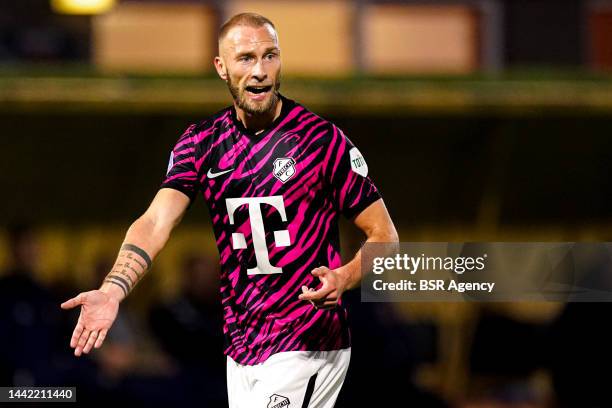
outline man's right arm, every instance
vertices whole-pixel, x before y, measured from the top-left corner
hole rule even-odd
[[[100,290],[114,297],[119,301],[126,297],[149,269],[153,260],[166,244],[174,227],[179,223],[188,207],[190,199],[184,194],[176,190],[168,188],[162,188],[158,192],[151,204],[142,216],[132,223],[127,232],[116,261],[112,269],[103,282]]]
[[[99,290],[84,292],[61,304],[62,309],[70,309],[81,305],[81,312],[70,342],[70,346],[75,349],[75,355],[80,356],[82,352],[87,354],[92,347],[99,348],[102,344],[117,315],[119,303],[126,297],[151,266],[152,261],[166,244],[173,229],[180,221],[189,205],[190,198],[181,192],[170,188],[161,188],[147,210],[129,227],[115,263],[111,271],[106,277]]]

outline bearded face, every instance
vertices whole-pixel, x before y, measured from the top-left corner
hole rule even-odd
[[[268,114],[276,108],[279,97],[278,93],[281,81],[280,76],[281,67],[280,52],[276,31],[269,25],[257,27],[246,25],[237,25],[229,30],[219,43],[220,56],[215,58],[215,66],[221,78],[225,80],[237,107],[248,114],[255,115]]]
[[[268,113],[274,109],[279,98],[278,93],[281,83],[279,74],[273,84],[266,80],[267,83],[240,84],[236,79],[234,79],[230,72],[226,71],[228,88],[234,100],[239,108],[252,115],[263,114]]]

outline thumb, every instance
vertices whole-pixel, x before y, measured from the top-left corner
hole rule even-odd
[[[322,267],[318,267],[314,269],[311,272],[312,275],[317,277],[321,277],[325,275],[327,271],[327,268]]]
[[[60,305],[62,309],[71,309],[84,303],[84,297],[82,293],[75,297],[68,300],[64,302]]]

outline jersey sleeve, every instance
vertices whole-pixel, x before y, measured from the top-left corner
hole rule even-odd
[[[160,187],[161,188],[171,188],[180,191],[186,195],[193,201],[198,191],[198,186],[197,173],[195,163],[195,148],[193,139],[192,131],[196,125],[192,125],[185,130],[179,139],[171,152],[165,178]]]
[[[333,126],[333,133],[325,172],[325,176],[330,184],[332,199],[335,206],[344,216],[350,219],[356,216],[371,204],[382,197],[368,174],[368,167],[364,158],[357,148],[339,128]]]

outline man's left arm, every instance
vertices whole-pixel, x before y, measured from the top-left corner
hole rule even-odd
[[[318,277],[322,284],[320,288],[314,291],[303,285],[302,292],[299,299],[311,301],[315,307],[328,309],[335,308],[344,291],[358,287],[362,278],[361,263],[361,248],[352,260],[339,268],[331,269],[323,266],[316,268],[311,272],[314,276]],[[354,219],[355,225],[364,232],[367,238],[365,243],[374,242],[383,242],[390,243],[399,241],[397,232],[382,199],[378,199],[358,214]]]

